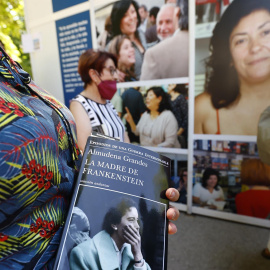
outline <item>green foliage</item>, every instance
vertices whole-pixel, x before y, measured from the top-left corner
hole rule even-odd
[[[31,70],[30,59],[29,54],[24,54],[21,47],[21,34],[25,32],[24,9],[24,4],[23,0],[0,0],[0,39],[4,45],[6,51],[10,56],[12,58],[16,61],[20,63],[27,72],[31,74]]]

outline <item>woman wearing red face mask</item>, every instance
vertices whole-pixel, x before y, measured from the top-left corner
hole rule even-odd
[[[70,109],[75,119],[78,137],[78,144],[80,149],[83,151],[88,137],[90,136],[92,131],[96,131],[112,137],[118,138],[122,141],[129,142],[124,126],[115,109],[110,102],[110,100],[116,92],[117,72],[117,59],[113,54],[106,52],[89,49],[80,56],[78,67],[78,71],[84,84],[84,89],[81,93],[71,100]]]

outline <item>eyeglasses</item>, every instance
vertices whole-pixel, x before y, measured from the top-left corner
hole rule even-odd
[[[111,76],[115,76],[113,75],[117,74],[117,69],[115,67],[111,66],[107,67],[106,66],[102,68],[109,70],[108,71],[110,72]]]

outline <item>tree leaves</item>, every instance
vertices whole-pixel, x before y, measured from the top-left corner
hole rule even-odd
[[[21,34],[25,31],[24,10],[24,4],[23,0],[0,0],[0,39],[4,45],[6,51],[10,56],[14,60],[22,64],[23,68],[29,73],[31,73],[31,70],[29,58],[29,54],[24,54],[21,47]]]

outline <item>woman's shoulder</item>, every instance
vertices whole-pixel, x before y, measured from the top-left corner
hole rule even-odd
[[[170,110],[166,110],[168,109],[164,110],[160,113],[160,115],[161,117],[169,120],[170,119],[175,119],[176,120],[174,115],[172,111]]]
[[[82,242],[73,248],[72,251],[74,253],[79,253],[83,252],[87,250],[89,250],[89,249],[92,244],[92,239],[89,237],[88,239]]]
[[[211,132],[213,128],[213,123],[217,124],[216,123],[216,110],[213,106],[211,100],[211,96],[207,93],[205,92],[195,97],[195,123],[194,125],[195,133],[209,133],[206,127],[208,122],[208,124],[212,129],[211,128]],[[214,129],[217,128],[215,125]]]
[[[173,116],[173,114],[171,110],[166,109],[164,110],[160,113],[160,115],[169,116]]]
[[[70,100],[70,102],[77,101],[81,103],[81,102],[85,100],[85,98],[81,93],[77,95]]]
[[[199,108],[197,109],[204,108],[204,110],[206,106],[211,107],[213,107],[211,100],[211,95],[206,92],[204,92],[195,97],[195,107]]]

